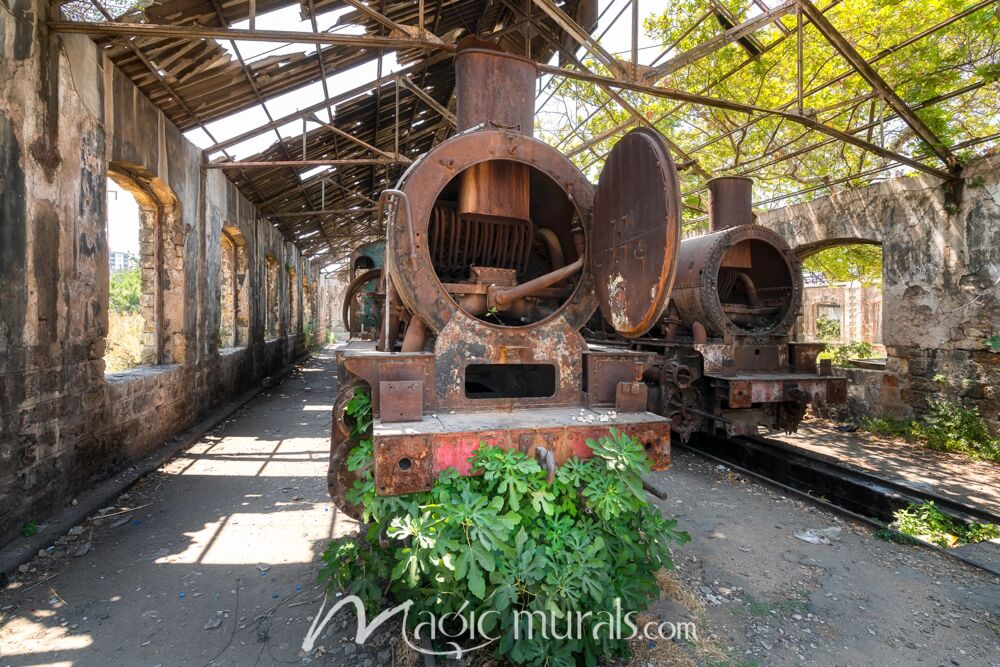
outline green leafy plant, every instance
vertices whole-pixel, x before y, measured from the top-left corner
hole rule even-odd
[[[39,529],[38,524],[34,521],[29,521],[22,527],[21,532],[22,536],[27,537],[31,537],[37,534]]]
[[[964,453],[970,457],[1000,463],[1000,441],[990,435],[985,422],[975,407],[970,408],[945,399],[928,399],[928,410],[917,420],[903,420],[886,417],[862,418],[859,423],[864,430],[879,436],[896,437],[918,442],[932,450]]]
[[[1000,336],[992,336],[986,339],[986,344],[991,352],[1000,352]]]
[[[841,326],[839,321],[828,317],[824,315],[819,315],[816,319],[816,327],[817,337],[822,341],[833,340],[839,338],[841,334]]]
[[[648,470],[645,452],[635,439],[612,429],[608,436],[588,442],[595,455],[588,460],[572,459],[558,469],[551,485],[539,463],[520,452],[481,445],[471,460],[478,475],[462,477],[452,468],[442,472],[431,491],[399,497],[382,497],[375,493],[370,436],[371,406],[366,394],[358,390],[346,408],[359,442],[348,457],[348,467],[360,477],[347,498],[362,505],[367,528],[359,538],[336,539],[325,552],[321,579],[330,588],[357,595],[369,606],[375,606],[384,595],[414,602],[414,617],[425,611],[467,620],[484,619],[483,631],[500,639],[490,646],[497,656],[527,665],[596,665],[599,659],[627,652],[626,641],[609,636],[610,627],[597,628],[605,612],[613,613],[617,600],[623,612],[643,610],[659,594],[655,573],[673,566],[669,544],[682,544],[690,538],[646,500],[640,476]],[[578,636],[561,640],[553,636],[528,638],[522,634],[515,643],[515,626],[521,613],[538,612],[562,618],[567,611],[592,612]]]
[[[913,433],[924,442],[927,447],[934,450],[963,452],[973,457],[1000,463],[1000,441],[990,435],[985,422],[976,407],[969,407],[944,399],[928,399],[928,410],[913,426]]]
[[[994,524],[965,523],[945,514],[931,500],[918,504],[913,504],[894,513],[894,520],[890,527],[906,535],[946,548],[963,544],[980,542],[1000,538],[1000,527]]]
[[[824,352],[828,353],[834,365],[839,366],[849,366],[851,359],[867,359],[874,356],[874,349],[870,342],[863,341],[857,341],[843,345],[827,345]]]
[[[864,430],[876,435],[888,437],[898,437],[906,439],[912,439],[915,437],[913,433],[913,421],[896,419],[884,417],[866,417],[861,418],[860,425]]]
[[[135,265],[126,269],[115,271],[111,274],[109,284],[109,307],[112,312],[123,315],[140,314],[141,280],[140,266]],[[131,261],[135,261],[133,257]]]

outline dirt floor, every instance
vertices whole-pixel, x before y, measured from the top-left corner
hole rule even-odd
[[[871,529],[779,492],[684,451],[676,451],[673,470],[654,475],[657,485],[670,494],[663,506],[691,533],[692,541],[677,551],[677,584],[655,610],[664,618],[700,621],[700,643],[685,649],[698,664],[763,665],[938,665],[1000,666],[1000,579],[919,547],[892,544],[874,537]],[[839,533],[826,539],[830,544],[813,544],[794,537],[809,530]]]
[[[934,492],[965,504],[986,509],[1000,515],[1000,465],[972,459],[962,454],[930,450],[922,445],[897,438],[880,437],[863,431],[844,432],[837,429],[838,424],[824,419],[812,419],[803,423],[796,433],[788,435],[776,433],[768,437],[827,456],[860,469],[890,478],[915,488]]]
[[[385,627],[361,646],[353,643],[354,615],[341,612],[317,639],[315,651],[304,655],[299,648],[323,599],[316,580],[321,552],[331,537],[353,531],[357,526],[334,510],[326,494],[325,475],[334,379],[332,353],[315,355],[280,386],[254,400],[183,455],[141,481],[95,518],[79,526],[46,525],[53,546],[37,556],[0,595],[0,665],[126,665],[130,666],[320,664],[356,667],[423,664],[401,643],[393,627]],[[671,495],[662,505],[691,533],[692,541],[676,552],[677,570],[661,579],[664,596],[647,614],[664,621],[696,621],[698,641],[637,646],[632,665],[1000,665],[1000,582],[934,553],[879,541],[865,527],[857,526],[678,451],[673,470],[651,480]],[[795,532],[839,527],[829,544],[810,544],[794,537]]]

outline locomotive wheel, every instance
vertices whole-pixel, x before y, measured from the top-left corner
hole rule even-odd
[[[671,429],[680,436],[681,442],[687,442],[692,432],[699,430],[702,426],[703,419],[695,412],[690,409],[699,403],[698,392],[693,388],[689,387],[682,389],[672,387],[667,390],[662,408],[662,414],[671,420]]]
[[[346,412],[347,403],[354,395],[355,390],[364,385],[356,382],[344,387],[340,392],[333,408],[330,461],[327,478],[329,493],[336,506],[347,515],[360,522],[362,518],[362,507],[348,501],[347,494],[359,478],[358,471],[349,471],[348,466],[348,458],[351,450],[359,444],[358,440],[351,435],[352,425]]]

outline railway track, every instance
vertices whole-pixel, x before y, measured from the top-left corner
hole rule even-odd
[[[709,459],[729,466],[741,472],[794,493],[809,500],[884,529],[892,520],[895,512],[912,504],[933,501],[942,512],[965,522],[1000,524],[1000,516],[985,510],[942,495],[854,469],[822,456],[793,447],[781,442],[761,437],[740,437],[728,438],[695,433],[689,442],[680,446]],[[1000,549],[985,558],[978,553],[972,556],[962,553],[961,549],[946,549],[920,542],[928,547],[1000,576]]]

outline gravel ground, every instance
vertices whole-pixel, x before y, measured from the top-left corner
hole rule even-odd
[[[691,533],[692,541],[676,551],[676,583],[655,610],[663,618],[698,621],[700,642],[685,647],[696,663],[742,665],[871,665],[1000,666],[1000,579],[923,548],[889,543],[876,538],[869,527],[847,520],[686,452],[676,450],[673,470],[655,475],[657,485],[671,496],[662,505]],[[808,530],[827,531],[829,544],[812,544],[794,536]]]

